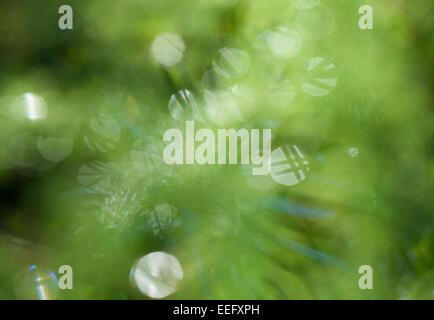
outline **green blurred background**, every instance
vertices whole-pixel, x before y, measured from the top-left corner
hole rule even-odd
[[[67,1],[73,9],[73,30],[58,29],[59,9],[64,1],[0,1],[0,228],[0,299],[26,299],[42,284],[27,277],[30,265],[57,273],[59,266],[67,264],[74,269],[74,290],[58,290],[44,283],[48,298],[69,299],[148,299],[131,281],[130,270],[140,257],[159,250],[177,257],[184,275],[171,299],[434,299],[433,190],[434,165],[433,158],[433,3],[429,0],[408,1],[326,0],[309,9],[302,7],[320,1],[284,0],[181,0]],[[169,99],[179,90],[190,90],[200,109],[206,108],[206,92],[220,93],[224,109],[236,105],[242,117],[229,117],[218,125],[210,119],[196,126],[215,128],[273,128],[272,148],[297,144],[309,163],[306,179],[293,186],[280,185],[268,176],[251,176],[250,169],[243,165],[166,166],[162,160],[162,135],[166,129],[185,126],[171,117],[168,108]],[[167,33],[179,35],[185,46],[179,62],[170,66],[158,63],[151,48],[157,36]],[[334,66],[319,77],[338,80],[326,95],[316,97],[302,88],[309,79],[309,64],[318,56]],[[247,54],[246,72],[229,78],[215,72],[223,48],[238,48]],[[32,92],[45,101],[47,113],[35,122],[14,110],[22,105],[23,94]],[[374,30],[360,30],[358,8],[365,3],[373,7]],[[360,265],[372,265],[374,290],[361,290],[358,285]],[[298,31],[300,46],[291,56],[285,55],[285,29]],[[94,131],[99,120],[108,125],[108,135],[102,138]],[[48,152],[48,158],[41,151],[47,138],[58,139]],[[63,159],[55,159],[59,145],[72,151]],[[310,15],[324,6],[326,15]],[[99,183],[88,183],[89,171]],[[158,219],[160,211],[171,213]]]

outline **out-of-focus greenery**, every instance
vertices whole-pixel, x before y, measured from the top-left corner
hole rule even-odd
[[[60,264],[72,265],[74,272],[74,289],[59,292],[59,299],[146,299],[129,281],[130,270],[136,260],[149,252],[164,251],[175,255],[185,271],[177,292],[168,298],[207,299],[249,298],[255,299],[433,299],[433,183],[434,179],[433,144],[433,1],[322,0],[336,16],[333,32],[321,41],[304,40],[300,54],[289,59],[274,56],[257,35],[280,26],[293,27],[298,12],[289,0],[182,0],[67,1],[74,11],[74,30],[58,29],[58,9],[65,1],[20,0],[0,2],[0,140],[3,147],[0,153],[0,299],[16,298],[16,279],[18,271],[32,265],[43,265],[56,272]],[[242,165],[168,166],[162,163],[162,133],[168,128],[184,126],[170,118],[168,107],[169,97],[178,90],[188,89],[195,95],[199,105],[203,104],[203,76],[212,66],[222,47],[239,48],[248,53],[251,61],[249,72],[240,79],[215,82],[212,90],[226,90],[235,84],[244,89],[236,97],[244,119],[229,121],[227,128],[273,128],[273,148],[294,143],[303,150],[310,167],[305,181],[291,187],[276,184],[266,178],[253,176]],[[73,139],[74,145],[71,155],[42,176],[21,172],[10,163],[10,140],[23,131],[37,136]],[[331,93],[323,97],[313,97],[302,93],[299,85],[310,59],[317,56],[331,59],[336,67],[337,85]],[[89,133],[89,121],[101,114],[108,115],[119,123],[122,138],[106,153],[91,151],[83,140]],[[155,37],[165,32],[176,33],[185,41],[184,59],[173,67],[162,67],[151,57],[150,47]],[[48,107],[48,119],[36,122],[11,120],[8,111],[13,100],[27,91],[44,97]],[[107,193],[89,192],[77,182],[80,166],[94,160],[107,164],[111,178]],[[297,89],[294,101],[285,107],[271,105],[268,99],[270,83],[277,75],[292,82]],[[146,218],[155,206],[166,203],[177,208],[177,226],[157,233]],[[374,271],[374,290],[359,290],[358,267],[371,264]],[[360,30],[358,9],[363,3],[373,6],[374,30]],[[141,170],[132,164],[131,153],[136,141],[141,141],[145,155],[154,164]],[[325,216],[307,216],[308,208],[326,212]],[[358,148],[360,154],[353,158],[347,152],[352,147]],[[206,122],[200,126],[216,128],[213,124]]]

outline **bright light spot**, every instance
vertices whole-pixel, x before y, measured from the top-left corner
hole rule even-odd
[[[134,285],[144,294],[150,297],[159,299],[164,298],[176,292],[178,283],[183,277],[183,271],[181,266],[177,259],[174,256],[164,252],[153,252],[141,258],[136,262],[131,271],[131,279]]]
[[[248,71],[250,67],[250,59],[248,55],[245,51],[239,49],[233,48],[224,48],[220,50],[220,57],[218,61],[213,61],[213,66],[215,71],[220,75],[226,78],[239,78],[245,75]]]
[[[37,141],[37,146],[39,151],[44,158],[51,161],[57,162],[62,160],[69,156],[72,150],[73,146],[73,140],[71,139],[54,138],[50,137],[45,139],[46,138],[39,137]]]
[[[290,58],[296,56],[300,52],[302,45],[302,39],[300,35],[297,31],[281,27],[278,27],[276,32],[270,32],[267,36],[267,42],[269,47],[271,51],[278,55],[286,58]]]
[[[170,33],[165,33],[156,37],[151,46],[151,51],[153,56],[156,61],[166,66],[171,66],[176,64],[180,62],[183,58],[183,54],[185,50],[185,45],[181,37],[176,34]]]
[[[47,268],[33,265],[28,268],[22,272],[17,275],[15,279],[15,293],[17,299],[26,300],[49,300],[56,299],[59,292],[58,282],[56,277],[54,273]]]
[[[93,151],[106,152],[114,148],[116,143],[119,141],[121,134],[121,130],[117,121],[114,119],[106,115],[101,115],[97,118],[92,118],[90,122],[89,126],[91,130],[88,135],[84,136],[84,140],[86,145]]]
[[[169,110],[172,117],[176,120],[182,121],[185,120],[196,120],[203,121],[200,110],[196,102],[194,95],[188,90],[181,90],[171,95],[168,106]]]
[[[40,96],[30,92],[26,93],[15,99],[10,110],[11,116],[18,120],[27,119],[33,121],[42,120],[47,117],[48,109],[44,99]]]
[[[83,165],[79,168],[79,172],[77,178],[79,184],[89,188],[89,190],[94,192],[102,190],[106,190],[110,184],[111,178],[109,173],[109,169],[106,164],[98,160],[94,160],[87,163],[87,164]]]
[[[296,24],[297,28],[303,36],[309,40],[316,41],[321,40],[325,38],[330,35],[334,28],[335,22],[335,18],[333,13],[328,6],[321,4],[309,10],[304,11],[300,11],[297,15],[296,20]]]
[[[358,156],[360,151],[359,150],[357,147],[352,147],[348,149],[348,154],[353,158],[357,157]]]
[[[296,145],[286,145],[276,149],[272,152],[271,161],[271,175],[274,181],[280,184],[290,186],[295,185],[306,179],[305,171],[309,171],[308,162],[304,157],[304,156]]]
[[[208,90],[204,90],[204,96],[205,104],[204,109],[208,119],[213,122],[220,125],[224,125],[237,120],[241,120],[242,117],[240,112],[234,95],[232,92],[223,91],[217,90],[219,91],[212,92]]]
[[[301,89],[307,94],[313,96],[323,96],[328,94],[336,87],[338,79],[336,75],[335,65],[331,62],[321,57],[315,57],[310,60],[307,70],[308,72],[305,76],[305,78],[301,85]]]

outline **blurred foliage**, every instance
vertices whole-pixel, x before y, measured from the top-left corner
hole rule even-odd
[[[183,267],[184,278],[177,292],[168,298],[190,299],[433,299],[433,211],[434,152],[433,143],[433,5],[431,0],[405,1],[323,1],[335,15],[334,31],[321,41],[304,41],[298,56],[289,59],[273,56],[257,35],[280,26],[293,27],[298,12],[289,0],[183,0],[67,1],[74,11],[74,30],[58,29],[58,8],[64,1],[0,1],[0,140],[3,146],[0,159],[0,299],[16,299],[15,280],[18,271],[32,265],[44,265],[56,272],[60,264],[72,265],[74,272],[74,289],[59,292],[60,299],[139,299],[146,298],[130,284],[130,269],[138,258],[152,251],[166,251],[177,257]],[[203,76],[212,66],[222,47],[239,48],[248,53],[251,64],[249,72],[239,80],[217,79],[212,85],[214,90],[224,90],[238,84],[244,91],[235,98],[243,114],[243,121],[233,120],[226,127],[273,128],[273,148],[293,143],[302,149],[311,166],[306,181],[291,187],[271,183],[265,177],[253,176],[240,165],[216,166],[167,166],[154,159],[162,156],[162,133],[168,128],[184,126],[171,118],[167,107],[171,94],[186,88],[196,96],[199,105],[203,104]],[[10,164],[10,140],[23,131],[39,137],[56,137],[73,140],[74,146],[70,156],[42,175],[21,171]],[[336,67],[337,87],[325,97],[311,97],[299,90],[309,59],[320,56],[331,60]],[[107,152],[97,152],[86,145],[84,137],[90,135],[89,120],[102,114],[115,118],[121,129],[120,140]],[[186,45],[183,61],[171,67],[162,67],[151,57],[150,48],[155,37],[165,32],[177,33]],[[48,108],[48,119],[36,122],[11,120],[7,112],[14,99],[26,92],[33,92],[44,98]],[[107,165],[110,178],[106,192],[90,192],[78,183],[77,177],[82,166],[96,160]],[[297,89],[294,101],[287,106],[272,106],[268,99],[270,82],[288,78]],[[177,226],[155,232],[148,213],[163,202],[177,208]],[[360,30],[358,8],[363,4],[371,4],[374,12],[374,30]],[[360,290],[358,268],[366,263],[374,268],[374,290]],[[131,154],[138,140],[151,164],[141,171],[132,163]],[[358,157],[349,157],[348,149],[358,147]],[[306,214],[306,210],[325,213],[319,216]],[[200,126],[218,128],[207,121]],[[117,215],[125,212],[127,218],[118,220]]]

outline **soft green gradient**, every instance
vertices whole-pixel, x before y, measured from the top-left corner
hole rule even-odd
[[[74,290],[59,292],[60,299],[146,299],[130,284],[129,273],[135,261],[151,251],[166,251],[177,257],[184,269],[184,278],[177,292],[167,298],[183,299],[433,299],[433,177],[433,6],[430,0],[406,1],[321,1],[334,12],[335,27],[328,37],[316,42],[304,40],[300,53],[291,59],[275,57],[257,35],[278,26],[294,27],[297,11],[288,0],[182,0],[68,1],[74,10],[74,30],[60,31],[57,25],[60,1],[21,0],[0,3],[0,140],[4,149],[0,152],[0,183],[2,198],[0,205],[0,299],[18,299],[15,288],[18,271],[33,265],[44,265],[56,272],[61,264],[70,264],[74,271]],[[244,88],[237,100],[244,117],[243,122],[235,119],[227,124],[228,128],[273,128],[273,149],[286,144],[297,144],[310,162],[306,180],[292,187],[275,184],[269,189],[265,178],[250,176],[251,170],[240,165],[214,166],[180,166],[169,168],[163,164],[140,172],[129,157],[135,141],[144,138],[145,154],[162,159],[162,134],[168,128],[185,126],[169,117],[168,104],[171,95],[180,89],[189,89],[203,106],[202,78],[222,47],[240,48],[249,54],[251,66],[247,75],[239,79],[216,82],[214,90],[225,90],[236,83]],[[10,167],[8,146],[11,138],[20,132],[30,132],[37,136],[74,139],[74,147],[71,155],[43,177],[27,177]],[[330,94],[319,98],[306,95],[300,88],[309,60],[319,56],[333,60],[338,83]],[[90,119],[104,113],[117,120],[121,129],[121,140],[107,153],[92,152],[84,142]],[[185,57],[179,64],[166,68],[157,64],[149,52],[154,37],[165,32],[177,33],[186,45]],[[80,167],[93,159],[108,163],[112,179],[110,187],[113,197],[88,192],[76,181]],[[26,92],[33,92],[43,97],[48,105],[48,119],[38,122],[11,120],[7,111],[14,98]],[[148,212],[163,202],[178,208],[179,226],[156,235],[146,219]],[[268,98],[270,87],[278,74],[296,86],[296,97],[287,107],[271,105]],[[374,30],[359,30],[357,9],[363,4],[371,4],[374,12]],[[366,263],[374,268],[374,290],[360,290],[358,268]],[[108,211],[129,213],[116,228],[109,229],[97,219]],[[329,213],[325,217],[305,216],[302,206]],[[359,155],[353,159],[348,153],[350,147],[359,148]],[[205,122],[196,126],[218,129],[214,123]],[[132,194],[136,194],[137,202],[131,201]]]

